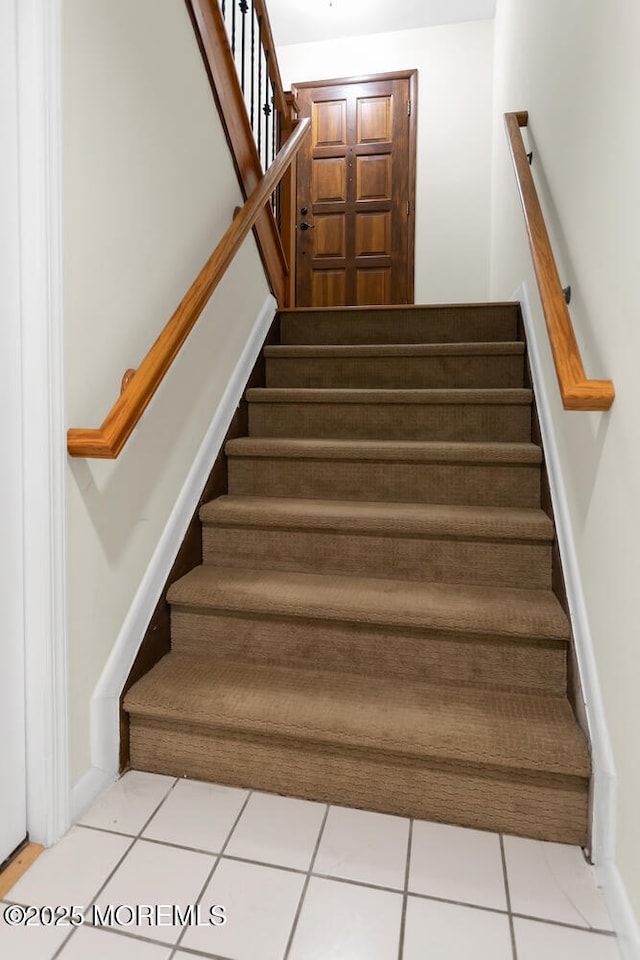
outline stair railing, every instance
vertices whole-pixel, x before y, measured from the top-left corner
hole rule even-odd
[[[70,428],[66,438],[70,456],[113,459],[118,456],[208,301],[240,247],[244,239],[268,203],[271,195],[292,163],[310,127],[310,120],[305,118],[297,122],[292,133],[231,224],[137,370],[128,370],[124,376],[120,396],[99,428],[91,429]]]
[[[296,102],[283,89],[265,0],[186,0],[234,160],[240,184],[245,196],[251,192],[291,130],[296,114]],[[293,302],[294,293],[293,266],[295,262],[294,195],[295,172],[294,168],[277,188],[256,223],[256,239],[271,287],[280,305],[287,306]]]
[[[265,171],[273,161],[280,135],[281,118],[287,113],[287,105],[280,75],[270,23],[264,0],[219,0],[220,7],[257,149]]]
[[[525,219],[529,242],[563,405],[566,410],[609,410],[615,396],[613,384],[611,380],[591,380],[586,377],[575,335],[530,167],[529,160],[520,129],[528,125],[528,111],[506,113],[504,117],[509,145]]]

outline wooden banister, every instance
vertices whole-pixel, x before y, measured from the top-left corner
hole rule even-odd
[[[528,124],[528,111],[508,113],[504,115],[506,130],[528,234],[530,247],[563,404],[566,410],[609,410],[615,395],[611,380],[590,380],[586,378],[578,346],[559,277],[554,257],[520,129]]]
[[[135,372],[127,371],[130,375],[118,399],[100,427],[93,429],[72,428],[68,432],[67,443],[70,456],[115,459],[119,454],[212,294],[256,220],[263,210],[268,199],[295,157],[310,126],[310,119],[299,120],[291,135],[282,147],[265,175],[257,185],[207,261],[171,318]]]

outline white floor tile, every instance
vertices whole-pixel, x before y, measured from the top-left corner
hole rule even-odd
[[[175,782],[175,778],[136,771],[129,771],[109,788],[79,821],[82,824],[105,829],[113,830],[134,836],[138,834]]]
[[[593,869],[587,864],[579,847],[512,837],[504,837],[507,868],[507,875],[513,912],[575,925],[604,930],[612,929],[602,894],[597,886]]]
[[[340,807],[331,807],[326,822],[313,870],[314,874],[324,874],[404,890],[409,829],[409,819]]]
[[[180,780],[143,833],[144,837],[211,852],[220,852],[248,795],[248,791],[213,784],[184,780]]]
[[[92,904],[176,906],[183,911],[197,901],[223,847],[225,852],[207,886],[198,913],[202,926],[187,925],[175,955],[186,960],[191,950],[227,960],[281,960],[295,925],[289,960],[398,960],[409,823],[407,819],[331,806],[303,904],[300,900],[309,868],[327,806],[263,793],[249,791],[135,772],[118,781],[59,843],[43,853],[12,889],[0,909],[0,956],[16,960],[112,960],[168,960],[183,928],[169,923],[166,909],[159,924],[96,929],[87,923],[73,932],[69,926],[8,926],[1,917],[8,903],[83,907],[90,919]],[[499,835],[416,820],[413,829],[403,960],[512,960]],[[505,837],[505,856],[513,912],[519,960],[621,960],[616,939],[600,931],[612,929],[594,874],[577,847]],[[226,924],[209,924],[209,908],[216,903],[225,908]],[[152,815],[143,839],[132,840]]]
[[[235,960],[282,960],[297,910],[305,879],[302,874],[222,858],[202,899],[203,916],[208,916],[211,905],[222,905],[225,909],[226,922],[223,926],[189,927],[180,946],[212,953]]]
[[[620,960],[621,955],[614,937],[589,931],[577,930],[537,921],[515,918],[514,925],[518,960],[594,960]]]
[[[421,899],[409,896],[408,900],[402,960],[488,960],[512,960],[512,952],[509,922],[507,915],[470,907]]]
[[[7,896],[13,902],[35,905],[56,905],[85,907],[89,905],[110,873],[131,844],[131,839],[80,827],[74,827],[55,845],[43,852],[20,880],[12,887]]]
[[[183,910],[191,904],[195,904],[215,860],[213,855],[175,848],[139,839],[98,898],[98,905],[103,913],[108,905],[150,905],[156,907],[162,905],[175,905]],[[154,925],[146,921],[139,925],[127,925],[127,931],[167,943],[175,943],[181,927],[162,923]]]
[[[306,871],[309,867],[326,808],[323,804],[260,793],[253,793],[233,833],[224,855],[233,856],[285,866]]]
[[[169,960],[173,948],[168,946],[152,944],[142,940],[138,940],[112,932],[96,929],[89,926],[83,926],[75,932],[60,954],[60,960],[114,960]]]
[[[504,875],[499,838],[497,834],[423,821],[415,821],[413,826],[409,884],[410,891],[440,898],[503,910],[507,909]]]
[[[0,902],[0,957],[14,960],[50,960],[59,948],[65,938],[69,936],[71,931],[71,927],[29,926],[11,926],[4,921],[4,911],[8,905]]]
[[[343,882],[312,877],[308,887],[288,960],[397,960],[403,899],[401,894]]]

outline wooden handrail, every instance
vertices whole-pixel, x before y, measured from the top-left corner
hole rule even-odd
[[[528,111],[508,113],[504,115],[506,130],[528,234],[530,247],[563,404],[566,410],[609,410],[615,396],[613,384],[610,380],[590,380],[586,378],[577,342],[565,300],[554,257],[520,129],[528,124]]]
[[[135,372],[131,375],[120,396],[99,428],[93,429],[72,428],[68,430],[67,441],[70,456],[115,459],[119,454],[212,294],[275,188],[289,167],[301,146],[310,126],[310,119],[299,120],[291,135],[281,148],[266,174],[257,185],[207,261],[171,318]]]

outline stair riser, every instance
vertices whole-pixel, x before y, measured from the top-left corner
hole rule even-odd
[[[485,637],[439,630],[395,630],[389,626],[335,621],[309,617],[304,619],[261,614],[199,611],[173,607],[171,611],[172,646],[175,651],[226,660],[342,672],[345,662],[355,674],[432,682],[442,681],[514,689],[526,689],[560,696],[566,691],[566,645],[561,641],[545,641],[523,638]]]
[[[386,813],[559,842],[583,845],[587,841],[587,781],[574,777],[532,776],[513,771],[511,776],[467,765],[439,764],[422,761],[418,762],[377,751],[358,753],[337,746],[230,734],[223,729],[213,730],[151,721],[131,716],[131,762],[135,769],[198,779]]]
[[[331,358],[297,358],[284,359],[267,358],[266,363],[266,386],[273,388],[354,388],[368,389],[509,388],[520,388],[524,386],[522,356],[453,357],[351,358],[347,359]]]
[[[324,344],[328,345],[477,342],[511,342],[518,339],[517,308],[497,308],[489,306],[470,310],[431,309],[422,311],[416,309],[385,311],[363,311],[358,316],[337,312],[330,314],[317,311],[294,314],[282,313],[280,319],[282,344]]]
[[[409,440],[488,442],[528,442],[531,438],[531,410],[529,405],[420,404],[298,403],[278,403],[258,402],[249,404],[249,433],[251,437],[325,439],[377,440]]]
[[[229,494],[242,495],[398,502],[410,502],[471,505],[540,507],[540,465],[467,464],[328,460],[310,460],[244,456],[229,458]]]
[[[500,543],[480,541],[441,540],[421,538],[360,536],[317,531],[296,531],[207,526],[203,528],[204,563],[237,566],[247,569],[258,567],[302,572],[455,583],[498,585],[538,589],[551,589],[551,546],[543,543]]]

